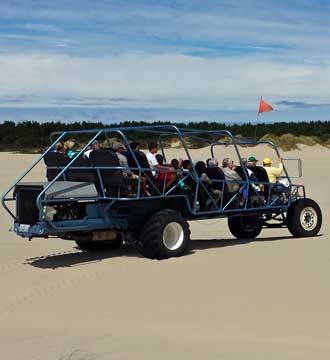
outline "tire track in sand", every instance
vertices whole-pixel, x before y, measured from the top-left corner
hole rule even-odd
[[[34,301],[34,300],[45,297],[55,292],[75,285],[83,281],[95,279],[104,274],[104,267],[95,269],[95,264],[91,269],[90,265],[87,269],[82,269],[78,271],[70,272],[58,273],[62,277],[51,280],[47,279],[47,281],[15,296],[7,301],[0,302],[0,316],[4,316],[7,315],[18,307]],[[24,260],[23,263],[18,260],[14,260],[1,265],[0,270],[7,270],[16,266],[17,264],[22,265],[32,265],[27,261],[41,261],[53,256],[57,256],[75,254],[79,255],[80,254],[84,255],[84,253],[79,251],[67,251],[46,255]]]

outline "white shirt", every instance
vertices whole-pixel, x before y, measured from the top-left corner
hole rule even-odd
[[[88,159],[90,154],[93,150],[94,149],[92,149],[90,149],[86,151],[85,150],[84,154]]]
[[[156,165],[158,165],[158,162],[156,157],[155,154],[153,154],[149,152],[146,154],[147,160],[148,158],[149,165],[151,168],[155,168]]]
[[[158,162],[156,157],[155,154],[153,154],[149,152],[146,154],[147,160],[148,158],[149,165],[151,169],[154,169],[157,164],[158,166]],[[155,177],[156,173],[154,170],[152,173],[153,177],[154,175]]]
[[[246,169],[248,173],[249,178],[253,173],[252,170],[251,170],[248,168],[246,168]]]

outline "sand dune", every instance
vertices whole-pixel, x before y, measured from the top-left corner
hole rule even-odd
[[[111,253],[91,254],[80,252],[72,242],[55,239],[35,239],[30,243],[7,231],[12,221],[0,208],[0,270],[1,288],[0,311],[0,337],[1,359],[41,359],[189,359],[329,359],[330,353],[330,243],[328,219],[330,214],[330,197],[329,184],[330,170],[329,151],[317,146],[283,154],[288,157],[299,157],[303,158],[304,176],[298,181],[306,184],[307,195],[318,201],[323,211],[324,224],[319,237],[293,240],[286,229],[264,230],[259,238],[251,242],[241,242],[234,240],[227,229],[226,220],[216,220],[191,223],[193,241],[188,256],[162,261],[153,261],[140,257],[132,245]],[[36,156],[0,153],[0,188],[1,192]],[[192,151],[195,158],[205,159],[208,155],[205,149]],[[45,170],[41,165],[30,179],[41,179]],[[252,150],[258,158],[268,155],[268,149]],[[176,149],[170,149],[169,157],[179,154]],[[225,152],[216,155],[221,159]],[[246,149],[247,156],[252,149]]]

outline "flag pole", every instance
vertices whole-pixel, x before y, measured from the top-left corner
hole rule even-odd
[[[254,139],[255,137],[255,142],[257,142],[257,133],[258,119],[260,114],[259,110],[260,110],[258,107],[258,111],[256,119],[255,130]],[[259,106],[260,108],[261,99],[262,101],[262,95],[260,98]]]

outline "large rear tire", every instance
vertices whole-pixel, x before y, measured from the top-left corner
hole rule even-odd
[[[304,199],[299,199],[292,203],[289,208],[287,214],[287,225],[290,232],[294,237],[307,237],[316,236],[319,232],[321,228],[322,224],[322,214],[321,210],[319,206],[315,201],[311,199],[306,198]]]
[[[184,219],[180,213],[173,210],[161,210],[150,217],[147,221],[143,228],[137,243],[137,248],[141,254],[149,258],[160,260],[183,255],[186,251],[188,247],[190,239],[189,223]]]
[[[228,225],[229,229],[233,236],[234,236],[238,239],[253,239],[257,237],[261,233],[263,225],[263,222],[261,218],[255,215],[245,215],[247,216],[228,217]]]

